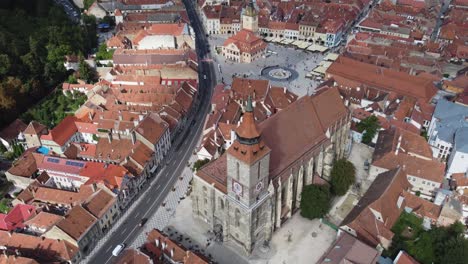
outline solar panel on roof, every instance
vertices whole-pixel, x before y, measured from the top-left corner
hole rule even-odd
[[[80,167],[80,168],[84,167],[84,163],[72,161],[66,161],[66,165],[71,166]]]
[[[60,160],[56,158],[47,158],[47,161],[50,162],[55,163],[59,163]]]

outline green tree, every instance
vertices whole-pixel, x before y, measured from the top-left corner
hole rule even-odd
[[[7,54],[0,54],[0,77],[7,74],[9,70],[11,65],[10,62],[9,58]]]
[[[78,83],[76,78],[73,74],[69,76],[67,82],[71,84],[76,84]]]
[[[96,78],[96,74],[94,70],[87,64],[82,56],[80,59],[79,68],[79,72],[80,78],[84,80],[88,83],[92,83]]]
[[[467,263],[468,255],[468,241],[464,236],[465,229],[464,225],[459,222],[454,223],[448,227],[442,227],[434,226],[429,230],[425,230],[422,226],[422,219],[410,213],[403,212],[398,220],[392,228],[395,235],[393,238],[391,247],[389,251],[384,252],[384,255],[394,258],[400,250],[404,250],[422,264],[427,264],[438,263],[442,264],[447,263]],[[411,230],[412,235],[408,235],[408,230]]]
[[[97,0],[85,0],[83,1],[84,9],[86,10]]]
[[[96,59],[99,60],[111,60],[113,57],[114,50],[111,50],[107,51],[107,47],[105,43],[104,43],[99,46],[98,51],[96,54]]]
[[[376,116],[372,115],[364,119],[356,125],[359,132],[364,132],[364,134],[362,140],[363,143],[368,144],[370,143],[378,131],[380,127],[380,124],[378,119]]]
[[[5,147],[1,141],[0,142],[0,153],[3,153],[7,151],[6,147]]]
[[[303,188],[301,196],[301,200],[300,204],[301,214],[304,217],[311,219],[320,218],[327,214],[330,208],[331,204],[331,196],[330,191],[328,186],[322,185],[308,185]]]
[[[84,14],[83,16],[82,14],[83,27],[83,31],[82,39],[84,43],[84,49],[88,52],[97,47],[98,42],[97,35],[97,28],[96,17],[92,15],[90,16]]]
[[[197,171],[204,165],[208,163],[209,163],[210,160],[207,158],[206,158],[202,160],[200,159],[198,160],[194,163],[193,168],[196,172]]]
[[[347,191],[351,185],[355,183],[355,168],[353,164],[349,161],[345,159],[340,159],[335,162],[332,169],[331,174],[331,187],[333,194],[340,196],[344,195]]]
[[[113,17],[109,16],[104,16],[106,17],[102,18],[100,22],[102,23],[106,23],[110,25],[111,27],[115,26],[115,19]]]

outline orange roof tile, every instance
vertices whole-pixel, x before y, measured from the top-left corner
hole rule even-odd
[[[71,262],[78,253],[78,248],[67,241],[38,237],[20,233],[11,233],[4,231],[0,231],[0,244],[9,248],[16,249],[20,252],[28,253],[33,252],[38,260],[42,263],[62,262],[67,261]]]
[[[49,134],[41,136],[41,139],[45,139],[55,141],[58,145],[62,146],[78,131],[76,126],[75,123],[77,120],[77,118],[73,116],[67,116],[55,127],[49,132]]]
[[[79,205],[72,208],[64,218],[59,222],[58,222],[56,226],[69,235],[77,241],[93,226],[97,219],[81,206]]]

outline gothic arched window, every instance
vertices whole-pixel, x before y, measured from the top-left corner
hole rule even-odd
[[[240,213],[239,209],[236,208],[235,213],[235,226],[238,227],[239,227],[240,223]]]
[[[221,210],[224,210],[224,202],[222,198],[220,196],[219,201],[219,206]]]

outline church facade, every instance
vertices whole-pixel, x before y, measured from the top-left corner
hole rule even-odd
[[[224,242],[240,248],[248,255],[256,246],[270,241],[272,234],[299,209],[302,188],[307,185],[329,179],[332,164],[335,159],[342,158],[348,145],[348,139],[350,123],[350,114],[344,105],[336,88],[324,88],[314,96],[305,96],[259,124],[255,121],[251,100],[247,101],[242,119],[235,132],[236,138],[233,144],[219,157],[201,168],[194,174],[191,194],[193,213],[193,217],[205,223],[207,227],[219,234]]]

